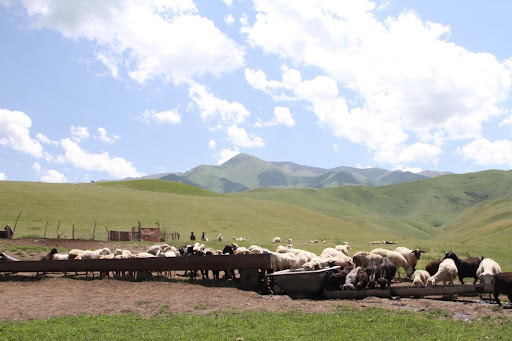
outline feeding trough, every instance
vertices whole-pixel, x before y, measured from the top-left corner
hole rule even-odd
[[[292,269],[275,272],[267,275],[270,279],[272,281],[276,284],[287,294],[314,294],[321,293],[324,288],[324,282],[328,273],[340,267],[338,265],[333,267],[329,267],[318,270],[307,271],[300,269]]]

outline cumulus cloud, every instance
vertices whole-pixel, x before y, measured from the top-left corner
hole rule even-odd
[[[79,142],[88,139],[90,136],[90,134],[87,128],[88,127],[76,126],[71,126],[70,129],[71,136],[73,140]]]
[[[231,26],[234,22],[235,21],[233,16],[231,14],[224,16],[224,20],[227,25]]]
[[[238,127],[234,125],[227,128],[228,140],[232,142],[235,146],[239,147],[254,148],[260,147],[264,147],[263,139],[252,134],[247,133],[247,131],[243,128]]]
[[[505,165],[512,168],[512,141],[506,140],[491,141],[485,138],[479,138],[462,147],[458,148],[457,153],[463,156],[466,160],[470,160],[479,165],[496,166]]]
[[[60,141],[61,146],[64,150],[64,154],[57,156],[56,161],[62,163],[69,163],[75,167],[82,169],[94,171],[103,171],[116,178],[135,177],[143,176],[144,174],[136,170],[132,163],[120,157],[112,157],[106,152],[98,154],[90,153],[82,149],[76,142],[69,138],[66,138]]]
[[[101,127],[98,127],[97,130],[97,134],[99,134],[95,137],[97,138],[101,141],[107,143],[113,143],[119,140],[120,138],[119,136],[115,135],[109,136],[105,128]]]
[[[231,102],[217,97],[210,92],[202,85],[193,82],[190,84],[189,95],[191,99],[192,99],[199,109],[201,118],[206,122],[211,123],[218,128],[236,124],[240,124],[244,122],[251,113],[240,103],[235,101]]]
[[[36,139],[42,143],[50,145],[58,145],[58,141],[51,140],[45,135],[41,133],[39,133],[36,135]]]
[[[23,0],[22,3],[36,27],[54,29],[69,39],[95,42],[97,50],[96,56],[109,70],[113,76],[117,77],[121,70],[137,81],[142,82],[157,76],[176,81],[182,81],[196,75],[210,74],[217,75],[234,70],[244,64],[244,50],[219,30],[211,20],[200,16],[192,0],[170,1],[153,0],[149,1],[128,0],[120,1],[97,1],[93,2],[46,0]]]
[[[306,101],[318,119],[318,123],[330,130],[337,136],[368,147],[373,151],[374,159],[388,162],[419,161],[428,156],[428,162],[436,163],[442,150],[442,141],[425,141],[422,136],[435,135],[445,140],[475,139],[482,132],[482,125],[493,117],[504,114],[503,104],[510,94],[512,83],[511,62],[500,62],[490,53],[474,53],[446,40],[450,33],[450,27],[423,21],[413,11],[407,11],[379,22],[374,2],[364,0],[352,2],[298,1],[291,3],[268,0],[255,0],[256,19],[252,25],[246,24],[242,29],[251,45],[260,48],[267,53],[278,55],[281,59],[298,67],[304,65],[316,67],[325,74],[303,81],[299,71],[283,68],[281,81],[268,81],[264,71],[245,69],[247,83],[270,95],[277,101],[291,100]]]
[[[17,151],[23,152],[40,159],[43,155],[43,149],[39,141],[30,137],[30,129],[32,125],[32,121],[30,117],[24,113],[19,111],[12,111],[5,109],[0,109],[0,146],[5,146],[13,149]]]
[[[68,181],[65,175],[57,171],[52,169],[48,170],[43,169],[39,163],[35,162],[33,165],[33,170],[37,173],[40,178],[40,181],[44,182],[53,183],[64,183]]]
[[[274,118],[271,120],[267,122],[262,122],[260,121],[256,122],[255,127],[263,127],[281,125],[290,126],[288,127],[293,126],[295,125],[295,121],[292,116],[289,108],[285,107],[278,107],[274,108]]]
[[[2,172],[0,172],[0,181],[5,181],[7,178],[6,174]]]
[[[232,148],[234,149],[229,149],[229,148],[221,150],[221,151],[219,154],[218,165],[220,165],[224,163],[240,153],[238,148],[236,147]]]
[[[149,124],[153,122],[157,124],[179,124],[181,121],[181,115],[175,110],[170,110],[159,112],[152,110],[147,110],[138,118],[143,122]]]

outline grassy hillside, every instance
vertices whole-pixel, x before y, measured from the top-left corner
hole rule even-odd
[[[47,237],[55,238],[57,225],[60,221],[59,234],[70,239],[72,226],[76,229],[76,238],[91,239],[93,226],[97,225],[96,239],[107,239],[105,225],[110,230],[128,231],[140,221],[145,226],[160,226],[168,232],[179,231],[182,237],[182,243],[186,243],[192,230],[198,235],[203,231],[212,241],[221,232],[225,238],[225,242],[210,241],[210,246],[219,248],[233,237],[244,237],[247,241],[240,243],[245,246],[257,244],[274,250],[276,246],[271,243],[272,237],[292,238],[295,247],[319,252],[325,247],[348,241],[354,250],[370,250],[377,246],[368,243],[377,240],[393,240],[412,248],[419,247],[429,251],[420,261],[420,269],[428,260],[440,258],[447,250],[458,252],[461,257],[482,255],[495,258],[507,269],[512,269],[512,257],[509,253],[509,246],[512,235],[512,172],[489,171],[474,174],[454,175],[383,187],[346,187],[327,189],[261,189],[226,195],[221,195],[191,186],[162,180],[141,180],[84,184],[55,184],[0,181],[1,222],[13,224],[22,209],[14,238],[42,237],[48,221]],[[325,244],[310,244],[309,240],[326,240]]]
[[[55,238],[57,225],[60,220],[60,232],[69,239],[74,224],[79,238],[91,238],[93,225],[97,222],[97,239],[106,239],[105,225],[111,230],[129,230],[140,221],[145,226],[156,226],[156,222],[168,232],[177,231],[184,237],[188,237],[190,231],[203,232],[212,240],[221,232],[229,241],[233,236],[246,238],[248,243],[271,246],[271,239],[277,235],[284,239],[290,237],[306,243],[311,239],[326,239],[333,242],[340,237],[363,243],[379,236],[368,228],[363,228],[317,211],[281,202],[266,202],[258,200],[225,197],[190,186],[157,180],[110,182],[80,185],[15,182],[0,182],[0,189],[3,194],[0,199],[0,218],[3,223],[13,225],[19,212],[23,210],[15,234],[16,239],[24,236],[43,237],[47,220],[49,224],[47,237]]]

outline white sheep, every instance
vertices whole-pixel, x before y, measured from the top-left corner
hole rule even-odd
[[[234,254],[240,255],[241,254],[249,254],[251,253],[250,250],[244,247],[238,247],[234,252]]]
[[[223,237],[221,233],[220,232],[217,238],[218,241],[222,241],[223,239]]]
[[[131,251],[126,249],[116,249],[114,253],[116,259],[126,259],[133,258],[133,255]]]
[[[491,284],[492,278],[493,276],[502,272],[501,268],[497,262],[490,258],[486,258],[481,261],[476,273],[477,277],[479,278],[481,283],[486,284]]]
[[[371,253],[373,253],[378,254],[384,257],[388,257],[391,261],[395,265],[397,269],[397,274],[399,270],[399,268],[403,268],[406,273],[407,277],[410,277],[414,271],[413,267],[409,264],[409,263],[399,252],[381,248],[378,248],[371,251]]]
[[[280,237],[274,237],[272,241],[272,243],[280,243],[281,241]]]
[[[171,246],[167,244],[157,244],[150,247],[147,252],[153,254],[153,255],[157,255],[158,252],[165,252],[169,250],[171,250]]]
[[[289,269],[296,269],[300,267],[299,264],[299,260],[297,256],[292,253],[282,253],[272,252],[271,255],[272,264],[272,268],[277,271]]]
[[[349,254],[350,246],[346,244],[344,245],[339,245],[335,246],[335,250],[343,252],[345,255],[349,256]]]
[[[372,264],[372,260],[376,260],[375,261],[376,264],[380,264],[380,262],[382,258],[382,256],[378,254],[365,251],[358,251],[352,256],[353,262],[355,266],[359,266],[363,268],[367,268]]]
[[[146,252],[141,252],[137,254],[136,253],[135,258],[156,258],[156,256],[150,253]]]
[[[422,252],[423,254],[425,251],[418,249],[411,250],[411,249],[404,247],[398,247],[394,250],[405,256],[404,257],[413,268],[415,268]]]
[[[251,245],[248,249],[251,254],[263,254],[263,248],[259,246],[255,245]]]
[[[361,269],[361,267],[357,267],[352,270],[351,270],[349,274],[347,274],[345,281],[345,283],[342,288],[344,290],[354,290],[356,281],[357,272]]]
[[[430,275],[427,271],[423,270],[416,270],[413,275],[413,279],[412,286],[417,287],[425,287],[428,279],[430,276]]]
[[[456,277],[458,275],[458,271],[456,266],[454,260],[450,258],[446,258],[440,263],[438,271],[432,276],[427,279],[426,286],[436,286],[439,281],[443,281],[443,285],[446,285],[446,282],[449,282],[450,285],[453,285],[453,281]]]

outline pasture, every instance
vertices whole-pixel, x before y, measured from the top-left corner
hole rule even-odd
[[[292,238],[294,247],[320,254],[324,248],[348,242],[353,252],[381,247],[392,249],[401,246],[425,249],[417,268],[422,269],[429,260],[441,259],[446,251],[453,251],[461,258],[472,256],[491,257],[500,263],[504,271],[512,271],[512,258],[508,246],[512,237],[512,201],[504,189],[500,195],[473,203],[451,200],[438,203],[435,198],[463,198],[466,189],[459,190],[454,197],[444,192],[430,192],[427,199],[414,194],[417,185],[404,184],[399,188],[376,189],[372,188],[283,190],[279,189],[264,189],[226,195],[222,195],[171,182],[150,180],[78,184],[53,184],[1,181],[0,220],[13,226],[20,212],[13,240],[0,240],[0,249],[22,260],[38,259],[55,246],[62,253],[74,248],[93,249],[105,246],[127,248],[136,252],[147,250],[151,243],[131,242],[108,242],[105,228],[128,231],[140,221],[143,226],[159,226],[169,232],[180,231],[181,241],[166,241],[175,246],[188,244],[191,230],[199,237],[203,231],[210,240],[204,244],[218,250],[235,237],[243,237],[246,241],[236,241],[241,246],[259,245],[274,251],[273,237]],[[65,278],[49,275],[41,277],[0,278],[0,290],[3,294],[4,308],[11,313],[0,322],[0,339],[8,339],[15,333],[17,339],[33,339],[37,330],[45,329],[36,339],[109,339],[181,337],[188,339],[225,339],[227,330],[230,339],[308,339],[329,338],[342,334],[354,339],[374,339],[378,336],[393,339],[408,339],[419,330],[427,341],[454,334],[463,339],[506,339],[510,333],[510,311],[472,298],[451,302],[434,299],[402,299],[398,301],[374,298],[353,301],[327,300],[294,300],[286,296],[263,296],[236,283],[204,281],[188,282],[186,278],[156,279],[144,282],[108,279]],[[370,241],[396,241],[398,245],[374,245]],[[221,243],[215,239],[220,232],[225,237]],[[456,205],[452,211],[438,206]],[[95,242],[90,240],[96,223]],[[70,240],[74,224],[76,240]],[[60,238],[56,239],[56,228],[59,223]],[[369,321],[376,328],[365,328]],[[422,183],[425,192],[430,187]],[[473,188],[472,196],[480,190]]]

